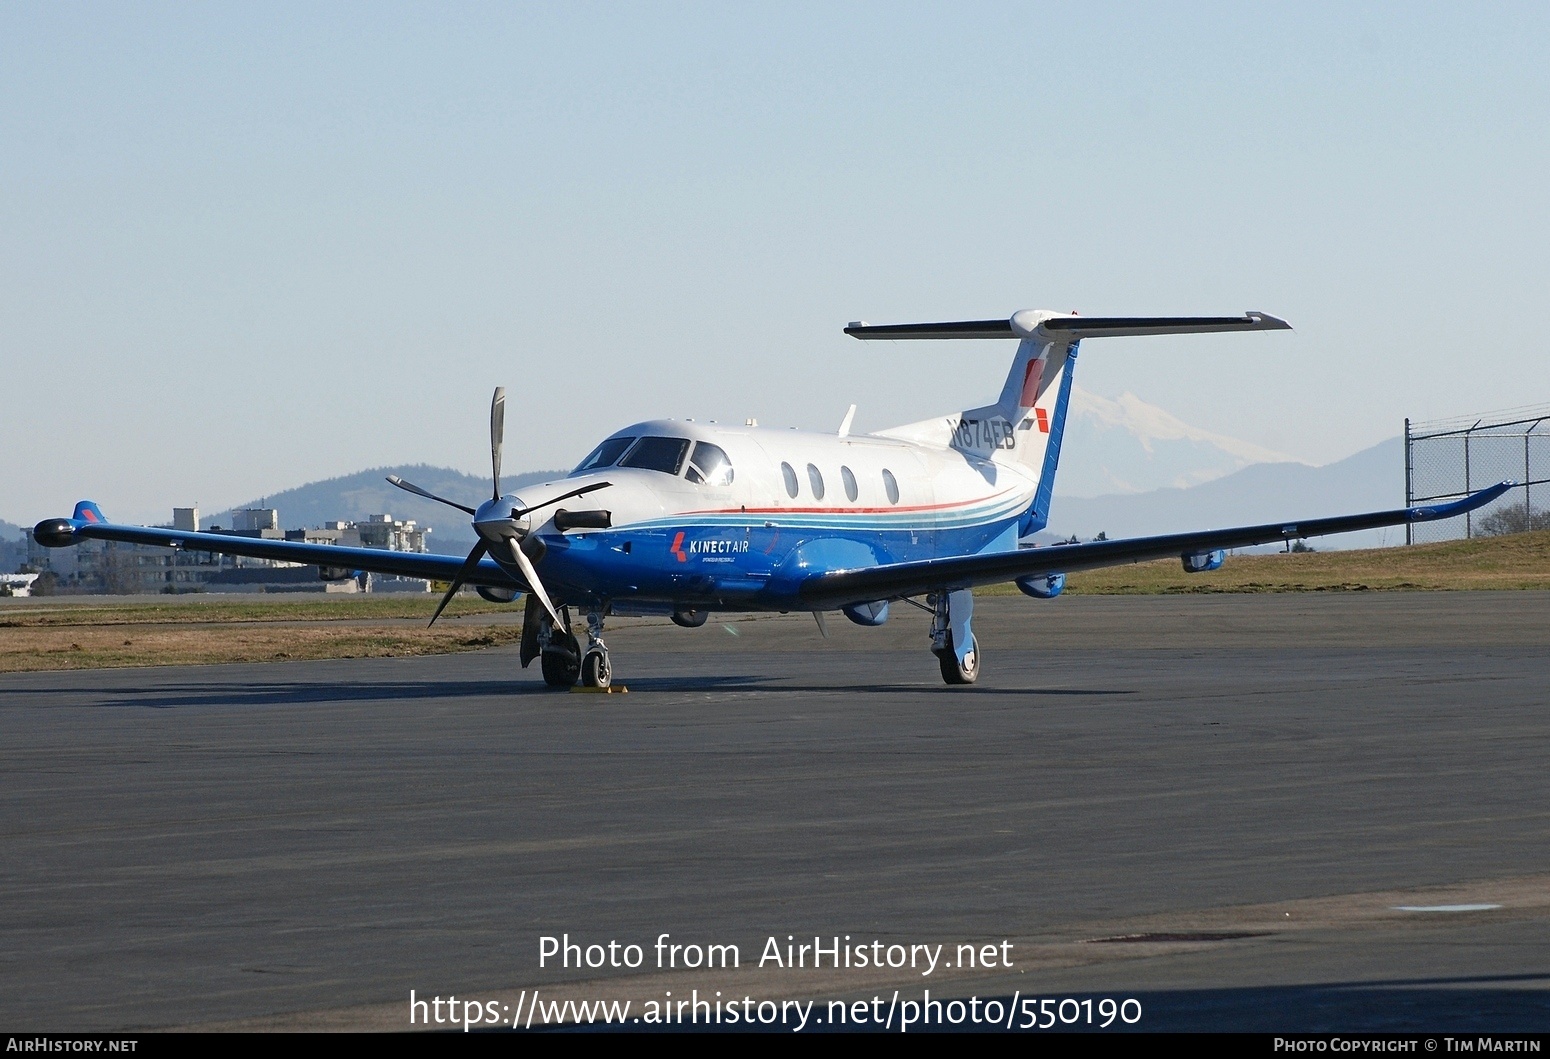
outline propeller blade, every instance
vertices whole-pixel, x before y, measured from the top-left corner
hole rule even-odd
[[[560,495],[535,505],[512,513],[512,518],[520,518],[535,510],[552,505],[561,501],[592,492],[611,486],[610,482],[600,482],[591,484]]]
[[[812,613],[822,638],[828,639],[829,635],[824,614],[820,611],[813,611]]]
[[[499,479],[500,475],[504,425],[505,387],[496,387],[491,408],[491,443],[494,490],[492,499],[499,500],[501,495]]]
[[[467,513],[472,516],[476,514],[475,509],[463,505],[436,495],[424,489],[406,481],[395,475],[389,475],[386,480],[391,484],[399,488],[422,497],[456,508]]]
[[[480,538],[455,576],[448,590],[441,600],[429,623],[432,626],[453,597],[461,587],[464,580],[478,565],[488,547],[487,543],[484,539]]]
[[[557,626],[563,624],[539,579],[532,563],[522,550],[518,541],[513,538],[509,542],[511,552],[534,596],[538,598]]]

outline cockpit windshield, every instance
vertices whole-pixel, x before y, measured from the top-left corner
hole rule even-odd
[[[655,470],[676,476],[681,472],[690,443],[689,439],[682,438],[645,436],[639,439],[619,462],[619,466]]]
[[[690,482],[717,487],[729,486],[733,480],[733,470],[732,465],[725,451],[718,446],[705,442],[698,442],[695,447],[686,476]]]
[[[571,472],[571,476],[612,466],[624,452],[636,439],[632,437],[608,438],[599,445]]]

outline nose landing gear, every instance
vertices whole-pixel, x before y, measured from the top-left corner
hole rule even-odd
[[[598,611],[589,611],[587,616],[588,636],[588,644],[586,652],[581,661],[580,677],[582,686],[605,689],[611,686],[612,673],[608,650],[602,638],[603,626],[603,614]]]

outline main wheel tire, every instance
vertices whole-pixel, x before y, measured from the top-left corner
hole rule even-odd
[[[565,650],[545,650],[541,656],[541,667],[545,683],[552,687],[571,687],[576,684],[581,674],[580,653],[579,644],[574,635],[566,636]]]
[[[950,632],[947,637],[946,649],[938,654],[940,669],[944,682],[950,685],[969,685],[976,682],[980,671],[980,654],[977,643],[977,638],[971,638],[971,647],[963,664],[959,663]]]
[[[582,658],[580,679],[583,686],[607,689],[611,684],[611,666],[607,653],[600,651],[590,651]]]

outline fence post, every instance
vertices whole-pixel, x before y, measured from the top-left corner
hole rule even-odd
[[[1525,444],[1524,502],[1526,522],[1526,527],[1531,529],[1533,525],[1531,499],[1531,492],[1532,476],[1530,454],[1530,445],[1532,432],[1540,426],[1545,420],[1541,418],[1528,427],[1524,432]]]
[[[1464,492],[1466,496],[1471,492],[1470,439],[1474,428],[1472,427],[1464,433],[1464,457],[1465,485]],[[1466,512],[1466,539],[1472,538],[1472,512]]]
[[[1406,508],[1413,506],[1413,461],[1412,454],[1411,421],[1407,416],[1404,421],[1404,443]],[[1406,542],[1407,546],[1413,544],[1413,523],[1407,521],[1405,527]]]

